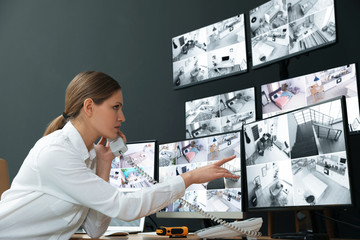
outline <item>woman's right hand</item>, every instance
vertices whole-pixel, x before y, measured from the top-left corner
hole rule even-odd
[[[225,158],[214,163],[209,165],[205,166],[186,172],[182,174],[181,175],[184,180],[185,184],[185,188],[189,187],[192,184],[199,184],[211,181],[220,178],[231,178],[238,179],[240,176],[232,174],[231,172],[221,166],[225,163],[230,161],[234,159],[237,155],[233,155],[233,156]]]

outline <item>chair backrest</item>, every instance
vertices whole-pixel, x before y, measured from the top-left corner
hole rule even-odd
[[[4,159],[0,158],[0,196],[1,196],[3,192],[10,188],[10,184],[9,177],[8,167],[7,163]]]

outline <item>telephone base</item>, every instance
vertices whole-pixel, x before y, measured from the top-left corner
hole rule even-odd
[[[245,236],[249,240],[257,239],[256,235],[253,236],[242,234],[236,231],[231,230],[226,227],[222,225],[218,225],[216,226],[207,228],[199,230],[194,233],[197,237],[204,239],[230,238],[243,236],[243,240]],[[239,228],[245,230],[256,232],[261,228],[263,221],[261,217],[257,218],[252,218],[240,221],[235,221],[229,224],[231,224]]]

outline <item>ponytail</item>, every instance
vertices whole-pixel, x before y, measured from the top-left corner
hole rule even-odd
[[[63,115],[60,115],[60,116],[53,120],[48,126],[43,135],[44,136],[45,136],[55,131],[63,128],[67,122],[68,120],[63,117]]]

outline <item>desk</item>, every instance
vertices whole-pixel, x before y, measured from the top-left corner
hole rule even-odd
[[[306,197],[311,194],[312,195],[315,197],[315,202],[319,202],[319,198],[320,200],[321,198],[328,186],[327,184],[323,182],[319,179],[310,173],[310,174],[307,175],[302,179],[304,187],[305,187],[305,192],[307,195]]]
[[[236,153],[237,157],[239,155],[240,157],[241,152],[239,151],[241,151],[239,146],[235,146],[237,147],[233,148],[234,152],[235,155]]]
[[[314,101],[315,104],[319,99],[318,100],[315,95],[318,93],[319,93],[321,94],[321,98],[320,99],[323,99],[324,98],[323,93],[323,87],[318,85],[319,84],[316,84],[310,87],[310,91]]]
[[[224,68],[229,68],[235,66],[234,60],[228,60],[226,61],[222,61],[215,64],[214,67],[215,69]]]
[[[160,239],[158,240],[165,239],[174,239],[167,236],[161,236],[153,234],[140,233],[138,234],[131,234],[127,236],[120,237],[103,237],[92,239],[95,240],[109,239],[118,240],[125,240],[123,239],[132,240],[153,240]],[[76,234],[69,240],[87,239],[91,239],[85,234]],[[188,240],[199,239],[192,234],[188,234],[187,238],[175,238],[178,240]],[[257,239],[264,240],[274,240],[268,236],[264,236]],[[242,239],[242,237],[234,237],[236,238],[231,238],[234,239]],[[336,240],[336,238],[330,238],[330,240]],[[353,239],[354,240],[360,240],[358,239]],[[351,240],[351,239],[347,239],[347,240]]]
[[[103,237],[92,239],[95,240],[105,239],[122,240],[126,239],[131,240],[139,240],[166,239],[170,239],[169,236],[162,236],[156,235],[153,231],[152,233],[150,232],[151,233],[146,233],[130,234],[127,236],[119,236],[107,237],[101,236]],[[90,237],[86,234],[74,234],[70,240],[86,239],[90,239]],[[192,234],[190,234],[185,238],[175,238],[178,240],[185,240],[200,239]],[[268,239],[270,238],[263,237],[260,239]],[[240,237],[237,239],[241,239]]]
[[[264,43],[263,41],[258,43],[253,47],[253,59],[254,59],[259,62],[256,64],[262,63],[269,60],[270,55],[272,54],[275,48],[266,43],[266,40]]]

